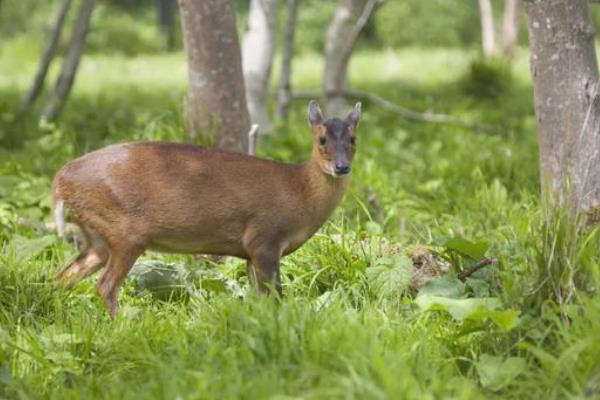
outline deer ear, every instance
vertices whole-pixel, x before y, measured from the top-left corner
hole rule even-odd
[[[311,125],[315,125],[319,124],[323,122],[323,116],[320,108],[316,101],[312,100],[309,102],[308,111],[308,117],[310,124]]]
[[[361,102],[358,102],[353,109],[348,115],[346,119],[346,121],[351,128],[351,129],[355,130],[357,126],[360,119],[361,111]]]

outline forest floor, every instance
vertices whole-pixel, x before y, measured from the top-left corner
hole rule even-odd
[[[341,206],[309,243],[282,261],[285,298],[281,301],[246,296],[245,264],[233,258],[216,263],[199,257],[146,253],[137,264],[120,297],[122,311],[115,321],[109,319],[95,293],[95,278],[88,279],[69,292],[53,288],[52,275],[76,254],[73,246],[57,238],[50,228],[50,181],[62,163],[93,149],[118,141],[151,139],[181,141],[184,136],[180,109],[186,85],[186,70],[182,53],[131,58],[95,55],[84,59],[73,94],[57,124],[38,125],[35,112],[17,119],[13,111],[36,69],[35,53],[17,45],[0,49],[0,398],[416,398],[599,398],[600,392],[599,230],[584,230],[576,237],[570,224],[547,208],[539,195],[537,144],[527,57],[523,50],[511,68],[499,62],[477,62],[475,53],[449,49],[360,52],[352,60],[350,75],[351,88],[371,92],[410,109],[451,114],[468,122],[493,126],[495,131],[486,133],[446,125],[409,121],[365,101],[351,188]],[[277,133],[261,140],[260,156],[299,163],[307,159],[311,142],[305,114],[307,100],[296,100],[287,121],[276,123]],[[299,89],[318,89],[322,60],[308,53],[295,59],[293,85]],[[496,261],[461,280],[458,274],[489,258]]]

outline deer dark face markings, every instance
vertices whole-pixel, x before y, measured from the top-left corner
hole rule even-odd
[[[327,174],[336,177],[343,177],[351,174],[351,166],[354,156],[356,148],[356,129],[360,116],[361,106],[359,102],[345,119],[333,118],[323,121],[322,114],[318,106],[315,102],[311,102],[309,106],[309,118],[315,139],[315,144],[318,150],[318,154],[321,159],[321,168]]]

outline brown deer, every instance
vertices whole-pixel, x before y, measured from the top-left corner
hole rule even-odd
[[[324,120],[317,102],[310,101],[308,113],[313,139],[312,157],[308,163],[300,165],[284,164],[247,155],[173,143],[145,142],[117,144],[94,151],[68,163],[58,172],[53,182],[53,206],[59,236],[64,233],[65,206],[69,209],[73,220],[82,233],[83,243],[78,257],[55,278],[58,284],[70,287],[105,266],[105,271],[97,282],[97,290],[112,318],[118,311],[118,294],[125,278],[135,261],[146,249],[173,252],[235,256],[247,260],[249,279],[260,293],[267,293],[270,285],[281,294],[279,262],[281,257],[295,251],[319,229],[339,203],[346,189],[355,151],[355,139],[361,108],[359,102],[345,119],[335,118]]]

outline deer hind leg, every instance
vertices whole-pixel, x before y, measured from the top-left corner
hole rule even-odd
[[[278,252],[262,249],[251,254],[250,258],[247,262],[248,277],[250,282],[259,294],[268,294],[271,288],[275,290],[280,296],[282,292],[279,261],[280,257]]]
[[[108,257],[108,250],[105,241],[93,230],[85,226],[80,226],[82,234],[82,245],[80,253],[72,263],[71,263],[55,277],[55,283],[66,288],[71,288],[80,281],[97,271],[106,264]]]
[[[126,246],[121,243],[118,247],[116,246],[110,248],[110,253],[105,271],[99,279],[96,287],[99,295],[103,301],[111,318],[115,317],[119,309],[118,299],[118,295],[122,285],[128,273],[136,260],[143,251],[143,249],[135,246]]]

